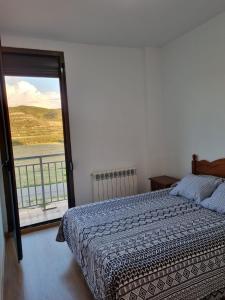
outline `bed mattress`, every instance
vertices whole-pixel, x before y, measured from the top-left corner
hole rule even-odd
[[[101,202],[70,209],[66,212],[62,220],[57,237],[57,241],[66,241],[80,266],[90,289],[96,300],[111,300],[118,299],[122,300],[167,299],[186,300],[207,299],[222,299],[225,289],[225,216],[203,208],[195,203],[184,198],[169,195],[169,190],[155,192]]]

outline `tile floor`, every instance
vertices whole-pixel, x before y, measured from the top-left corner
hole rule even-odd
[[[48,205],[47,204],[47,209],[43,211],[44,210],[40,207],[29,208],[23,209],[19,209],[20,222],[20,226],[27,226],[33,224],[51,220],[59,218],[61,218],[65,212],[68,208],[68,200],[62,200],[64,201],[53,202],[52,204]]]

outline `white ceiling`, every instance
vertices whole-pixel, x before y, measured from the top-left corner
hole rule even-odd
[[[1,32],[7,32],[17,34],[30,35],[30,36],[82,43],[125,46],[161,46],[172,40],[193,29],[219,13],[225,10],[225,0],[0,0],[0,28]]]

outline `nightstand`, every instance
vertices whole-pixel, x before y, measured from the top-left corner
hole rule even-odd
[[[178,179],[173,177],[162,175],[164,176],[152,177],[149,178],[150,182],[151,191],[155,191],[157,190],[169,188],[174,184],[180,180]]]

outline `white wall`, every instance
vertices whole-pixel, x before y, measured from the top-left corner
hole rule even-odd
[[[144,68],[145,58],[143,49],[110,47],[83,45],[45,40],[32,39],[7,35],[2,35],[2,45],[7,46],[54,50],[62,50],[65,54],[70,121],[73,159],[75,160],[75,191],[77,204],[89,202],[91,198],[91,190],[90,173],[95,169],[129,166],[137,166],[139,182],[139,192],[145,191],[148,187],[147,179],[149,175],[147,149],[147,137],[145,101],[145,75]]]
[[[2,177],[2,171],[0,167],[0,300],[3,299],[3,275],[4,269],[5,253],[5,249],[4,230],[4,226],[3,224],[5,223],[3,219],[4,207],[5,203],[4,198],[3,184]],[[0,161],[1,163],[1,158]]]
[[[225,14],[221,14],[207,23],[166,46],[162,50],[162,76],[163,96],[162,98],[165,140],[166,147],[165,152],[167,156],[165,168],[168,174],[181,176],[191,171],[191,155],[195,153],[199,154],[201,158],[213,160],[225,156]]]
[[[1,209],[1,205],[0,208],[0,300],[3,299],[3,280],[4,266],[5,248],[5,243],[3,229],[3,223]]]
[[[145,87],[146,109],[146,116],[147,138],[148,164],[148,175],[153,176],[162,175],[165,171],[165,155],[164,132],[164,125],[163,114],[162,97],[161,58],[161,49],[153,48],[145,48]]]

